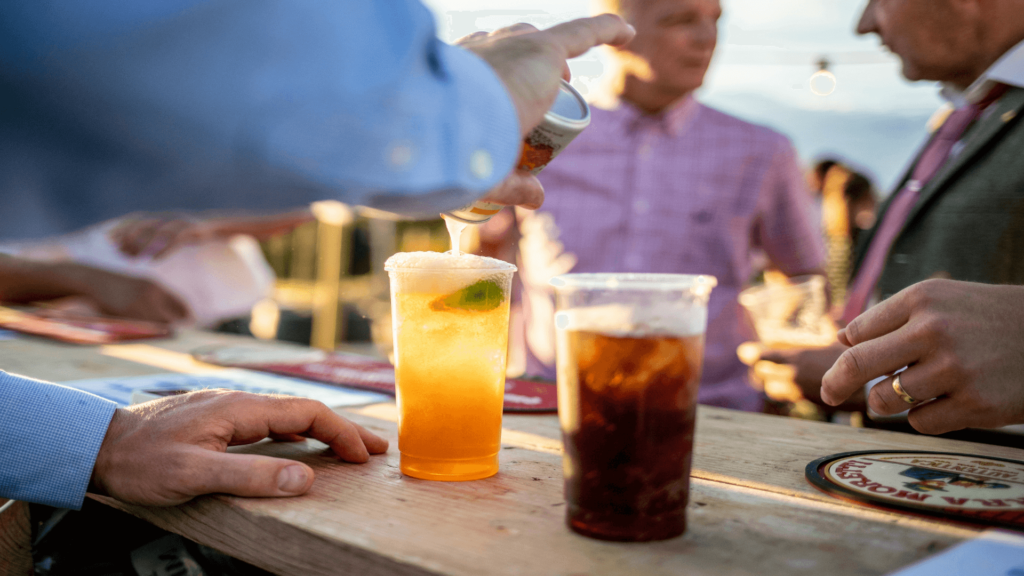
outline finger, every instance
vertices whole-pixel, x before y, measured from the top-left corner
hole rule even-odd
[[[838,334],[839,341],[848,346],[853,346],[895,331],[909,321],[912,309],[911,292],[904,290],[872,307],[857,317]]]
[[[352,423],[356,428],[365,446],[370,454],[381,454],[386,453],[389,445],[388,441],[356,423]]]
[[[160,221],[155,219],[142,219],[134,222],[124,227],[119,236],[119,246],[122,252],[131,256],[138,256],[150,240],[155,233]]]
[[[910,327],[903,327],[890,334],[858,344],[844,351],[832,367],[827,371],[822,379],[822,400],[826,403],[834,406],[843,402],[854,392],[861,389],[869,380],[892,373],[921,359],[925,352],[924,343],[913,335]]]
[[[538,32],[537,28],[530,24],[521,22],[496,30],[487,36],[491,39],[498,39],[521,35],[527,33]]]
[[[187,221],[174,220],[163,223],[157,228],[148,245],[143,248],[142,255],[155,259],[159,258],[174,250],[180,243],[182,239],[180,235],[191,225]]]
[[[193,478],[190,488],[194,495],[213,493],[223,493],[247,497],[278,497],[293,496],[305,493],[312,485],[314,478],[314,472],[309,466],[295,461],[257,455],[237,454],[208,451],[197,448],[190,476]]]
[[[488,32],[484,31],[477,31],[472,33],[455,40],[454,44],[459,45],[464,45],[482,40],[488,37]]]
[[[153,293],[146,298],[140,305],[133,306],[125,312],[144,320],[166,323],[171,323],[189,318],[191,314],[189,307],[177,297],[158,286],[151,287]]]
[[[300,434],[309,436],[327,444],[343,460],[351,462],[366,462],[369,458],[369,448],[379,451],[386,451],[387,441],[356,425],[330,410],[321,402],[300,398],[278,397],[266,395],[247,395],[241,400],[248,405],[242,410],[232,410],[235,426],[233,441],[258,441],[271,433],[284,434]],[[367,447],[367,440],[373,445]]]
[[[908,421],[913,428],[919,432],[926,434],[941,434],[962,429],[972,425],[981,426],[985,423],[975,423],[971,421],[971,415],[965,413],[960,408],[959,403],[955,398],[943,397],[913,408],[908,415]]]
[[[565,59],[572,58],[581,55],[599,44],[623,45],[629,42],[635,34],[635,29],[623,21],[620,16],[609,14],[575,20],[554,26],[540,33],[549,36],[562,51]]]
[[[571,71],[567,62],[565,62],[563,66],[562,74],[561,78],[567,82],[571,82]]]
[[[307,439],[305,437],[297,434],[282,434],[272,433],[268,436],[273,440],[279,442],[303,442]]]
[[[524,170],[516,169],[501,184],[482,198],[483,201],[506,205],[516,205],[533,210],[542,206],[544,199],[544,190],[539,180],[535,176]]]
[[[873,387],[868,396],[868,406],[878,414],[887,415],[897,414],[905,411],[924,402],[943,395],[945,391],[938,383],[941,375],[931,368],[929,363],[923,363],[912,366],[899,374],[901,388],[917,402],[911,403],[907,402],[897,394],[894,388],[895,375],[880,382]]]
[[[191,317],[191,311],[189,307],[185,302],[169,292],[165,292],[164,297],[164,307],[172,321],[183,320]]]

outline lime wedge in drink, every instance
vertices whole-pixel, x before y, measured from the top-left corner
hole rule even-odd
[[[449,295],[434,300],[430,305],[431,309],[437,311],[461,310],[478,311],[488,311],[499,307],[505,298],[500,286],[494,280],[481,280],[475,283]]]

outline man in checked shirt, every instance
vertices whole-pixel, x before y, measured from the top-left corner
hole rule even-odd
[[[703,374],[698,397],[701,403],[751,411],[763,409],[762,395],[747,383],[747,367],[737,359],[736,346],[753,337],[736,296],[766,263],[791,276],[823,272],[824,252],[819,232],[812,220],[809,197],[791,143],[779,133],[732,117],[699,103],[692,94],[702,83],[716,45],[720,0],[613,0],[601,8],[621,15],[638,30],[632,44],[616,53],[620,69],[615,101],[605,109],[594,107],[590,126],[539,176],[549,194],[542,210],[518,213],[520,277],[523,283],[524,335],[512,346],[526,344],[526,375],[554,376],[553,302],[547,280],[565,272],[640,272],[713,274],[719,282],[711,297]],[[503,224],[497,217],[484,231],[484,240]]]

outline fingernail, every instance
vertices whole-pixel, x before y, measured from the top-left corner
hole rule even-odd
[[[297,493],[301,491],[305,488],[308,478],[306,469],[302,466],[298,465],[291,465],[280,471],[278,477],[278,487],[282,492]]]

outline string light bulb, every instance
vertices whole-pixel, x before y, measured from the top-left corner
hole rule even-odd
[[[822,57],[817,63],[819,68],[810,78],[809,83],[811,92],[818,96],[827,96],[831,94],[835,91],[837,84],[837,80],[834,74],[828,70],[830,63],[827,58]]]

